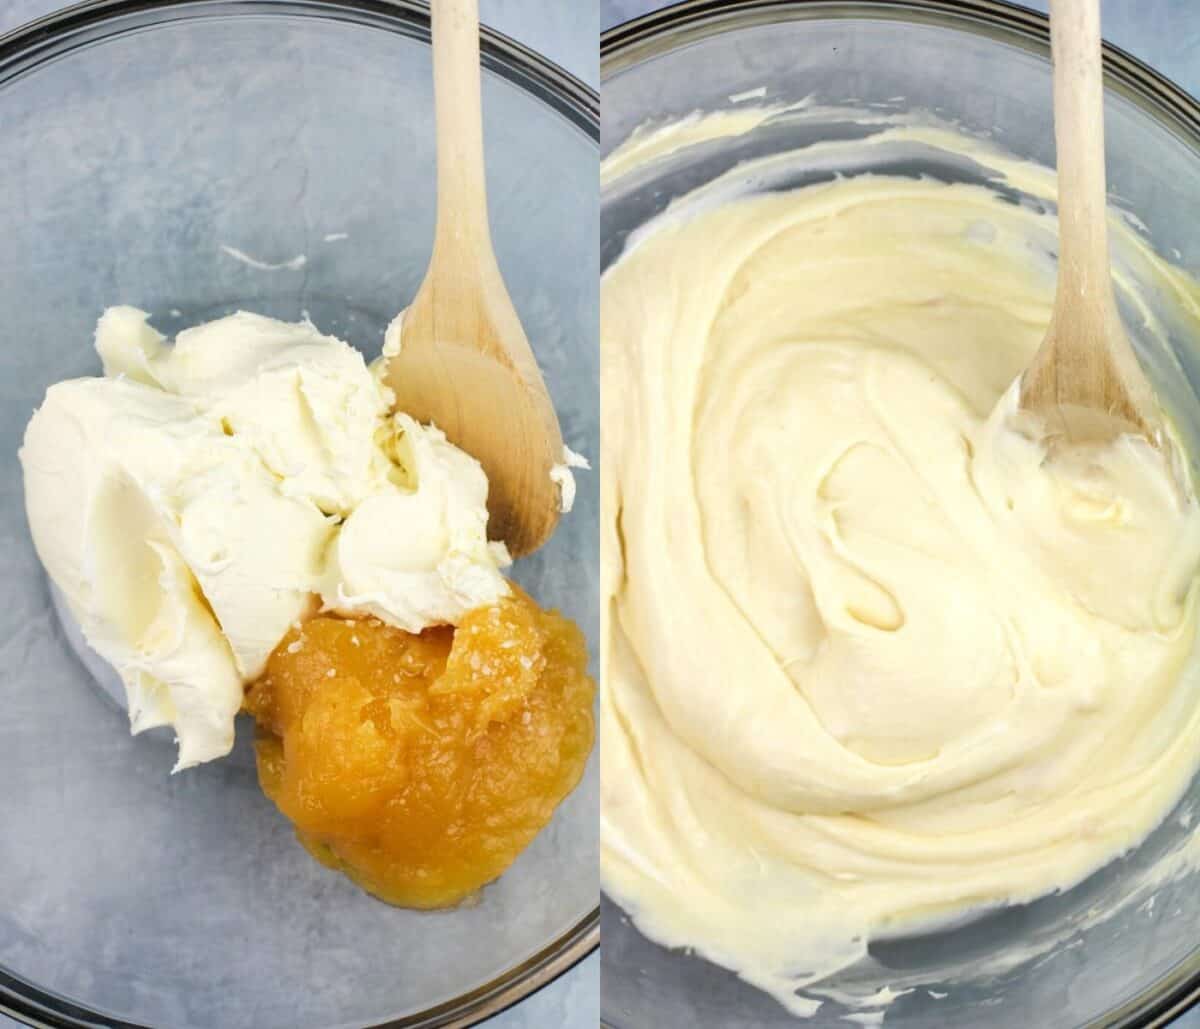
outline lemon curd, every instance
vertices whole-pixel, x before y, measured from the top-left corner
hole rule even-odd
[[[257,764],[261,787],[295,827],[298,838],[317,860],[346,874],[366,890],[389,903],[420,909],[454,906],[503,873],[551,817],[555,809],[581,778],[593,741],[593,683],[587,675],[586,639],[573,623],[556,613],[545,611],[514,587],[509,597],[466,614],[457,627],[441,626],[413,635],[372,618],[316,617],[288,633],[270,656],[265,674],[248,690],[244,707],[258,721]]]

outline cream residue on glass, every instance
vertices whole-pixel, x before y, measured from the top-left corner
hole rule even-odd
[[[1053,299],[1054,217],[983,185],[866,174],[765,194],[751,187],[787,154],[735,169],[644,227],[602,279],[603,512],[602,875],[605,887],[654,941],[694,948],[807,1015],[819,1004],[811,989],[865,957],[870,940],[1068,887],[1139,843],[1167,814],[1197,770],[1200,697],[1195,651],[1200,514],[1189,471],[1137,437],[1099,448],[1053,448],[1016,408],[1016,381],[1044,335]],[[1052,172],[1001,156],[958,134],[906,124],[851,144],[814,145],[803,157],[821,168],[860,148],[934,145],[961,152],[995,172],[993,183],[1052,198]],[[1198,338],[1193,284],[1120,226],[1140,276],[1178,294]],[[1138,286],[1127,267],[1117,275],[1135,308]]]

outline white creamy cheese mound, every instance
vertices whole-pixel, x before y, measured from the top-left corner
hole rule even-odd
[[[93,648],[119,672],[126,687],[132,731],[172,724],[180,745],[176,770],[229,753],[244,684],[258,677],[289,625],[319,609],[371,614],[410,632],[457,621],[468,611],[506,596],[504,547],[487,541],[487,480],[478,462],[446,441],[441,431],[389,410],[391,398],[355,349],[305,323],[291,324],[243,312],[182,332],[171,347],[136,308],[115,306],[101,317],[95,338],[106,376],[58,382],[30,421],[21,453],[28,516],[36,549]]]

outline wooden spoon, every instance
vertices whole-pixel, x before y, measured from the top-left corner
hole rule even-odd
[[[551,468],[562,459],[563,445],[557,418],[535,359],[503,281],[491,244],[487,208],[482,137],[478,0],[432,0],[432,25],[437,143],[437,218],[432,258],[419,292],[403,316],[400,352],[389,360],[386,379],[396,395],[397,407],[422,422],[434,422],[450,440],[480,461],[489,479],[489,537],[504,540],[514,557],[534,551],[551,535],[559,518],[559,490],[550,477]]]
[[[1111,282],[1107,236],[1102,73],[1099,0],[1050,0],[1058,180],[1059,259],[1057,289],[1051,322],[1043,342],[1020,382],[1020,406],[1044,417],[1046,430],[1071,442],[1107,442],[1124,433],[1141,434],[1161,448],[1165,440],[1158,404],[1121,323]]]

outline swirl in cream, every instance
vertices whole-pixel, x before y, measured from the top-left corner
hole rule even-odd
[[[1200,514],[1186,471],[1143,440],[1126,437],[1107,447],[1053,449],[1017,415],[1015,381],[1045,333],[1053,296],[1053,270],[1036,243],[1053,219],[982,186],[863,175],[780,193],[745,196],[652,226],[605,275],[602,286],[604,555],[603,881],[647,935],[670,946],[691,946],[771,992],[798,1014],[813,1010],[795,991],[852,965],[878,935],[983,906],[1027,900],[1074,883],[1141,840],[1164,816],[1196,771],[1200,694],[1193,666]]]

